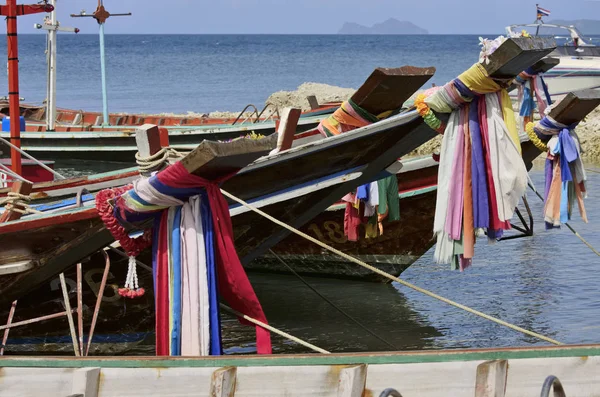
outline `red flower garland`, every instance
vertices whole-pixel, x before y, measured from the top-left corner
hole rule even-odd
[[[113,199],[133,188],[132,184],[126,186],[103,190],[97,193],[96,198],[96,208],[100,217],[111,234],[120,244],[130,258],[139,255],[140,252],[151,245],[152,241],[151,230],[146,230],[142,236],[138,238],[130,238],[124,227],[119,224],[113,213],[113,208],[108,201]],[[134,290],[129,288],[119,288],[119,294],[124,297],[133,298],[144,295],[145,291],[142,287]]]

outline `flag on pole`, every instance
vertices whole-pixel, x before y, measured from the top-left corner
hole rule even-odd
[[[542,8],[538,5],[536,5],[537,11],[537,19],[540,20],[541,20],[542,17],[548,16],[550,15],[550,11],[546,9]]]

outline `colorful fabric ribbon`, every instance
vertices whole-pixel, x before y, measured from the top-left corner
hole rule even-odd
[[[569,126],[559,123],[547,115],[535,124],[531,123],[527,124],[527,131],[532,141],[537,147],[548,151],[545,166],[545,193],[544,218],[547,229],[560,227],[561,223],[565,223],[571,220],[573,208],[576,200],[581,217],[584,222],[588,221],[583,199],[586,197],[587,187],[587,176],[581,156],[581,146],[575,131],[576,124]]]
[[[227,203],[220,192],[218,184],[224,180],[212,181],[190,174],[179,161],[148,179],[142,179],[134,182],[134,188],[115,198],[114,217],[121,225],[137,224],[154,219],[153,246],[153,266],[156,307],[156,339],[157,355],[192,355],[221,354],[220,326],[217,296],[219,292],[234,309],[266,323],[265,315],[237,255],[233,240],[233,231]],[[264,329],[256,327],[257,349],[258,354],[271,354],[270,333]],[[245,324],[251,325],[244,320],[239,320]]]
[[[394,174],[385,178],[358,187],[355,193],[349,193],[341,199],[346,202],[346,207],[344,219],[344,232],[349,241],[358,241],[360,225],[364,225],[366,238],[372,238],[383,235],[383,221],[387,219],[389,221],[395,221],[400,219],[400,213],[397,178]]]
[[[323,136],[328,137],[334,136],[343,133],[348,132],[357,128],[363,127],[379,120],[377,116],[371,114],[360,107],[350,99],[343,102],[341,106],[330,116],[321,122],[317,128]]]
[[[434,224],[434,234],[437,240],[434,260],[438,263],[451,263],[453,269],[464,269],[470,265],[473,257],[476,236],[484,231],[490,241],[495,241],[503,235],[503,231],[509,229],[514,210],[525,190],[527,182],[527,172],[520,154],[520,142],[511,102],[507,92],[488,76],[484,66],[477,63],[458,77],[422,100],[433,111],[450,114],[444,133],[440,156],[436,210]]]
[[[367,224],[366,237],[375,237],[379,234],[383,234],[383,219],[399,220],[399,210],[398,187],[395,175],[381,179],[375,183],[368,183],[358,187],[356,191],[345,196],[342,200],[347,202],[344,221],[345,234],[350,241],[358,241],[358,229],[361,224]],[[350,99],[343,103],[330,117],[322,121],[317,128],[323,136],[330,137],[351,131],[355,129],[369,125],[389,115],[392,111],[387,111],[375,116],[359,106]],[[372,226],[377,224],[377,229]]]
[[[541,120],[545,116],[545,112],[548,106],[552,104],[547,86],[541,74],[536,72],[529,68],[518,75],[514,80],[518,85],[518,93],[519,113],[520,119],[519,128],[521,140],[526,139],[526,124],[533,121],[534,113],[537,104],[538,113]]]

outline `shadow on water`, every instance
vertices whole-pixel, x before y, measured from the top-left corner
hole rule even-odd
[[[369,333],[335,309],[294,276],[276,275],[250,274],[250,278],[270,324],[306,341],[332,352],[386,351],[393,349]],[[352,317],[383,339],[395,346],[397,350],[427,349],[431,344],[430,340],[441,335],[435,328],[427,324],[426,319],[408,307],[405,296],[399,292],[390,284],[384,284],[326,279],[308,277],[304,279],[319,292]],[[230,345],[229,337],[253,340],[253,329],[239,326],[231,317],[223,317],[224,326],[228,331],[228,335],[224,336],[226,345]],[[274,336],[275,345],[278,352],[300,352],[309,350],[296,344],[282,341],[280,337]]]

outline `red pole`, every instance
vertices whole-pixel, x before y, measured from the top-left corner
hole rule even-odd
[[[53,12],[54,6],[46,4],[17,5],[15,0],[6,0],[6,6],[0,6],[0,15],[6,16],[7,24],[8,76],[9,99],[10,135],[10,140],[12,144],[19,148],[21,147],[20,136],[20,114],[19,91],[18,62],[17,16],[45,12]],[[16,173],[20,175],[22,170],[20,153],[16,150],[11,148],[11,160],[12,170]]]
[[[8,61],[9,114],[10,118],[10,140],[12,144],[20,148],[21,147],[20,134],[20,111],[19,90],[18,67],[18,50],[17,27],[17,11],[16,0],[7,0],[8,11],[7,16],[7,39]],[[17,174],[22,175],[21,154],[16,150],[11,147],[11,168]]]

